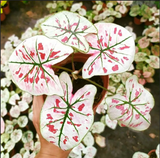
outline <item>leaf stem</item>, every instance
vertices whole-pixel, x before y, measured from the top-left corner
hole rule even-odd
[[[55,65],[53,65],[52,68],[56,68],[60,69],[71,72],[73,71],[67,68]]]
[[[89,79],[87,79],[81,78],[83,77],[78,75],[78,78],[83,79],[101,88],[104,90],[105,90],[113,94],[116,94],[106,88],[100,85],[93,81]]]
[[[72,70],[75,71],[74,60],[74,53],[72,53]]]

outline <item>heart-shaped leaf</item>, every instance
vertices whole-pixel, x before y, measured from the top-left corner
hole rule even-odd
[[[13,77],[13,81],[18,85],[18,87],[27,92],[33,95],[38,95],[45,94],[49,95],[56,94],[61,96],[63,95],[63,91],[60,84],[58,77],[54,73],[53,68],[52,70],[51,66],[63,60],[69,56],[73,51],[74,50],[70,47],[65,45],[55,39],[50,39],[46,37],[41,35],[37,35],[27,39],[20,44],[14,51],[11,56],[9,60],[10,61],[9,66]]]
[[[122,96],[119,94],[109,97],[106,98],[106,102],[108,105],[108,110],[107,112],[111,120],[117,120],[120,126],[124,127],[125,126],[126,126],[132,129],[140,131],[148,128],[151,122],[150,123],[151,120],[149,112],[150,112],[154,105],[154,101],[153,97],[150,93],[150,92],[145,89],[141,84],[139,84],[137,80],[138,80],[137,76],[134,75],[127,79],[126,84],[126,95]]]
[[[116,73],[120,73],[125,71],[129,69],[130,66],[133,61],[135,52],[135,43],[133,38],[129,31],[122,27],[116,24],[110,23],[96,23],[95,26],[97,27],[98,31],[98,35],[92,34],[87,35],[85,36],[90,45],[90,49],[88,53],[88,54],[92,54],[92,55],[86,62],[83,67],[83,78],[89,78],[96,75],[106,75]]]
[[[89,49],[89,45],[84,36],[88,34],[89,33],[97,33],[97,29],[95,27],[90,21],[76,13],[71,12],[67,11],[63,11],[58,13],[57,13],[48,18],[45,22],[41,24],[41,27],[45,35],[51,38],[56,38],[60,40],[62,42],[73,47],[75,47],[74,48],[86,53]]]
[[[64,72],[59,76],[64,92],[64,97],[56,96],[58,95],[49,96],[47,97],[45,102],[42,108],[40,122],[42,136],[48,141],[56,145],[61,148],[61,149],[66,150],[70,149],[79,144],[81,140],[82,140],[89,130],[93,122],[93,112],[92,108],[95,94],[96,94],[96,87],[92,85],[86,85],[82,88],[77,91],[73,96],[72,91],[72,87],[71,80],[69,76],[66,72]]]

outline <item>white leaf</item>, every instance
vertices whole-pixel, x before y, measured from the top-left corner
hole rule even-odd
[[[5,144],[4,149],[5,149],[9,152],[14,148],[15,144],[12,140],[10,140]]]
[[[15,94],[10,97],[9,102],[11,105],[16,105],[16,100],[20,100],[20,99],[19,95],[15,93]]]
[[[156,152],[157,158],[160,158],[160,144],[158,144],[158,145],[155,152]]]
[[[92,146],[89,146],[87,147],[83,150],[84,155],[85,154],[87,154],[83,157],[86,158],[92,158],[96,155],[97,151],[97,149],[96,148]]]
[[[27,116],[20,116],[18,119],[18,125],[23,128],[24,127],[27,125],[28,121],[28,120]]]
[[[108,127],[112,129],[115,129],[117,125],[117,120],[111,120],[108,115],[108,113],[105,117],[105,122]]]
[[[5,90],[1,90],[1,102],[7,102],[9,98],[9,92],[7,88],[3,89]]]
[[[83,142],[86,146],[93,146],[94,144],[94,138],[92,134],[90,133],[92,132],[88,132],[86,136],[84,137]]]
[[[23,101],[18,101],[18,104],[21,112],[22,112],[28,109],[29,107],[28,103],[26,101],[22,100]]]
[[[91,128],[91,132],[94,133],[98,133],[99,134],[103,132],[105,128],[105,125],[101,122],[94,122]]]
[[[20,110],[19,106],[15,105],[16,106],[12,106],[10,110],[10,115],[15,118],[18,118],[20,114]]]
[[[16,143],[22,138],[22,130],[20,129],[16,129],[11,133],[11,137],[10,135],[12,141]]]

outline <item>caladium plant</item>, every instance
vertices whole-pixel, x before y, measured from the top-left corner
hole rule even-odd
[[[133,75],[134,76],[129,77],[126,82],[126,93],[123,97],[119,94],[109,97],[106,98],[106,102],[108,107],[108,111],[107,112],[111,120],[117,120],[120,126],[122,127],[126,127],[126,126],[134,130],[138,130],[139,131],[144,130],[148,128],[151,122],[150,112],[154,105],[154,101],[153,97],[150,93],[150,92],[145,89],[141,84],[139,84],[137,80],[138,80],[137,76]]]
[[[77,91],[73,96],[72,92],[73,88],[71,80],[69,76],[66,72],[62,72],[60,75],[60,81],[62,85],[64,93],[64,94],[63,98],[57,95],[48,96],[42,108],[40,122],[42,136],[47,140],[52,143],[58,146],[64,150],[66,150],[70,149],[79,144],[91,127],[91,126],[93,122],[93,111],[92,107],[94,99],[94,97],[96,93],[96,87],[92,85],[86,85],[82,88]]]
[[[42,95],[46,93],[47,97],[41,110],[40,123],[40,128],[42,136],[48,141],[56,145],[65,151],[78,145],[89,131],[92,125],[91,133],[101,133],[104,129],[105,125],[101,122],[100,131],[96,131],[96,124],[93,124],[93,107],[95,95],[97,90],[94,85],[88,84],[78,90],[73,95],[73,86],[70,76],[72,76],[72,80],[79,79],[84,79],[91,82],[88,78],[95,76],[103,76],[113,74],[111,78],[120,82],[117,78],[117,73],[128,71],[134,59],[135,49],[135,44],[134,39],[128,30],[116,24],[99,22],[93,25],[90,21],[76,13],[74,13],[67,11],[62,11],[50,16],[40,25],[44,35],[36,35],[25,40],[16,47],[9,60],[9,67],[15,84],[17,84],[19,88],[33,95]],[[122,83],[126,81],[126,90],[122,95],[126,92],[125,97],[118,94],[114,96],[109,96],[113,93],[102,86],[92,81],[96,85],[108,91],[107,96],[101,103],[109,105],[108,106],[104,105],[103,113],[108,112],[106,120],[109,122],[108,126],[114,129],[116,126],[117,122],[122,126],[127,126],[136,130],[143,130],[150,126],[150,117],[149,113],[152,108],[154,103],[153,98],[149,92],[144,89],[142,85],[138,84],[136,76],[132,76],[125,81],[122,76]],[[75,71],[74,62],[74,53],[77,53],[77,50],[84,55],[88,54],[88,58],[81,69]],[[12,102],[13,106],[9,113],[15,117],[19,116],[20,111],[24,111],[27,105],[21,106],[22,102],[18,102],[19,106],[15,103],[20,99],[14,96],[9,102]],[[72,54],[72,71],[64,66],[56,65],[64,61]],[[22,137],[22,142],[28,143],[32,137],[33,133],[26,133]],[[53,67],[71,72],[70,75],[66,72],[62,72],[58,77],[58,73],[54,71]],[[153,65],[151,59],[146,61],[148,63]],[[114,93],[117,89],[112,86]],[[24,120],[23,127],[28,120]],[[117,92],[124,89],[120,87]],[[23,104],[29,103],[28,101],[24,101]],[[85,151],[90,153],[90,149],[90,148]],[[82,70],[82,76],[79,75]],[[8,96],[5,101],[7,103]]]
[[[84,36],[90,33],[97,33],[97,29],[96,28],[90,21],[76,13],[74,13],[67,11],[63,11],[53,15],[49,18],[43,23],[42,23],[41,27],[45,35],[51,38],[56,38],[60,40],[60,41],[77,49],[82,52],[87,53],[89,49],[89,45]]]
[[[63,95],[63,91],[60,84],[58,77],[54,72],[51,66],[63,60],[69,56],[73,51],[74,50],[70,47],[62,44],[62,43],[55,39],[50,39],[46,37],[41,35],[37,35],[32,37],[25,40],[19,45],[16,48],[10,57],[9,62],[9,66],[12,73],[13,79],[13,80],[21,89],[30,93],[33,95],[38,95],[45,94],[50,95],[54,94]]]
[[[133,62],[135,50],[135,45],[134,40],[129,31],[122,27],[118,25],[110,23],[96,23],[95,25],[98,30],[98,34],[97,35],[93,34],[86,35],[86,38],[90,45],[90,49],[88,53],[92,55],[86,62],[83,67],[83,78],[89,78],[96,75],[106,75],[114,73],[120,73],[128,70],[132,62]]]

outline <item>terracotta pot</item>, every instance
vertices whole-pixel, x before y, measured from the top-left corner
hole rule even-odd
[[[148,26],[153,24],[155,22],[153,21],[146,20],[148,21],[144,22],[146,23],[144,24]]]
[[[4,13],[1,13],[1,21],[4,21],[6,17]]]
[[[90,55],[89,54],[75,53],[74,56],[74,61],[76,62],[80,62],[85,63]],[[99,102],[93,105],[93,109],[94,113],[95,113],[98,106],[99,104],[100,106],[100,104],[104,98],[106,93],[106,90],[103,90],[101,93],[101,99],[98,101]],[[103,88],[104,86],[107,90],[109,83],[109,76],[107,75],[105,76],[98,76],[101,77],[103,84]],[[62,66],[63,66],[69,63],[71,63],[72,58],[72,54],[63,61],[55,65]],[[54,71],[58,71],[59,70],[54,68]],[[90,84],[92,84],[91,82]]]
[[[135,17],[134,18],[134,22],[136,25],[140,25],[142,23],[139,18]]]
[[[4,14],[8,15],[10,12],[9,2],[8,2],[2,7],[3,9]]]
[[[152,153],[155,153],[155,149],[151,150],[148,154],[150,157]]]

